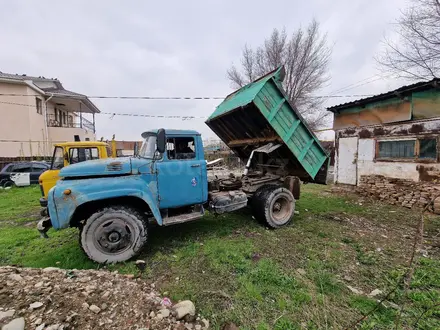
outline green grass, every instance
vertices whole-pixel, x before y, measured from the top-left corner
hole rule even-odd
[[[277,230],[268,230],[251,219],[251,214],[246,210],[216,217],[209,215],[197,222],[167,227],[150,227],[148,246],[139,257],[147,261],[148,268],[140,275],[133,261],[108,267],[123,273],[135,273],[156,284],[159,291],[174,300],[192,299],[202,315],[209,317],[216,330],[226,321],[236,323],[242,329],[338,329],[346,327],[376,306],[376,300],[363,295],[356,295],[347,289],[347,284],[367,293],[377,288],[385,292],[393,288],[401,277],[410,254],[411,242],[402,236],[412,233],[419,216],[418,212],[364,201],[361,206],[357,197],[334,195],[327,191],[328,187],[305,185],[296,207],[299,212],[290,226]],[[96,264],[88,260],[80,249],[77,230],[49,231],[49,240],[40,239],[34,225],[27,224],[38,211],[39,187],[29,187],[0,192],[0,264],[39,267],[55,266],[63,268],[99,268]],[[440,329],[440,310],[436,305],[440,300],[440,263],[438,254],[430,252],[430,257],[418,259],[411,288],[405,296],[401,283],[389,300],[396,304],[406,306],[400,322],[402,328]],[[399,311],[389,307],[381,306],[357,327],[361,329],[393,329]],[[434,234],[440,224],[436,218],[428,218],[426,229]]]
[[[39,202],[41,195],[40,189],[38,185],[34,185],[30,187],[21,188],[14,187],[6,190],[2,189],[0,191],[0,227],[3,225],[11,225],[23,222],[29,222],[37,219],[38,215],[38,210],[40,209]]]

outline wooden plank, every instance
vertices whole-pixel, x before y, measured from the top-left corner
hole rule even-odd
[[[301,121],[298,119],[293,122],[292,125],[284,136],[283,139],[284,141],[288,141],[291,138],[295,131],[298,127],[300,125]]]
[[[262,143],[266,143],[278,141],[281,142],[281,139],[277,136],[274,136],[270,137],[258,138],[246,139],[242,139],[230,141],[228,144],[229,147],[234,147],[246,145],[257,145]]]
[[[304,147],[299,156],[298,155],[298,160],[301,161],[302,161],[309,150],[313,144],[314,143],[314,139],[310,139]]]
[[[286,101],[283,97],[280,102],[279,102],[271,109],[270,114],[268,118],[268,121],[271,122],[273,122],[272,121],[285,102]]]

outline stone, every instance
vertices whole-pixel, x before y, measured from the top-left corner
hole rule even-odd
[[[45,330],[58,330],[61,325],[59,324],[54,324],[52,325],[47,327]]]
[[[299,268],[297,269],[296,270],[296,271],[299,275],[304,276],[306,275],[306,271],[304,269],[300,268]]]
[[[166,318],[170,316],[170,310],[168,309],[162,309],[158,312],[165,318]]]
[[[28,306],[32,309],[37,309],[43,306],[43,303],[41,302],[35,302],[29,305],[31,306]]]
[[[378,289],[376,289],[372,291],[368,294],[368,296],[373,297],[375,297],[383,293],[382,292],[382,291]]]
[[[195,326],[195,330],[201,330],[202,328],[203,327],[199,324],[198,324],[196,325]]]
[[[35,288],[41,288],[43,286],[44,282],[42,281],[39,282],[34,285]]]
[[[18,274],[11,274],[7,277],[11,280],[14,281],[22,281],[24,280],[23,277]]]
[[[183,318],[184,316],[189,314],[190,315],[194,316],[195,314],[195,307],[193,303],[189,300],[185,300],[178,303],[173,306],[173,309],[176,313],[176,319],[179,320]]]
[[[89,310],[90,310],[96,314],[100,313],[101,310],[102,309],[97,306],[95,305],[90,305]]]
[[[0,321],[1,321],[6,318],[11,317],[15,314],[15,310],[13,309],[3,312],[4,311],[0,311]]]
[[[157,316],[156,314],[155,320],[160,321],[164,318],[162,315],[163,314],[158,314]]]
[[[38,326],[38,325],[42,324],[42,318],[39,318],[33,323]]]
[[[45,326],[45,323],[42,323],[42,324],[35,328],[35,330],[43,330]]]
[[[110,295],[110,291],[106,291],[101,297],[103,299],[107,299]]]
[[[25,319],[22,317],[18,318],[17,318],[11,321],[2,327],[2,330],[24,330],[25,328]]]
[[[201,320],[204,325],[204,328],[207,329],[208,329],[210,324],[208,320],[204,319]]]
[[[363,293],[362,291],[355,288],[351,286],[348,286],[347,284],[347,288],[352,292],[355,294],[360,295],[364,294]]]
[[[154,318],[156,315],[154,311],[151,311],[149,315],[150,318]]]
[[[88,309],[89,308],[89,304],[86,302],[85,301],[82,305],[83,310],[84,309]]]
[[[46,273],[54,272],[56,271],[60,271],[61,269],[57,267],[47,267],[42,270],[42,271]]]

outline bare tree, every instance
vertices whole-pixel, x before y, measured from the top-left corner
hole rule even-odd
[[[226,73],[234,88],[238,88],[275,69],[281,65],[285,65],[286,75],[284,81],[284,88],[290,101],[297,107],[300,112],[308,121],[311,127],[315,128],[323,124],[328,114],[323,107],[324,98],[313,97],[314,93],[322,88],[329,80],[328,69],[331,53],[331,49],[327,45],[327,36],[320,34],[318,21],[314,20],[305,29],[299,28],[289,38],[285,30],[274,29],[270,37],[266,39],[263,44],[255,49],[245,46],[242,55],[240,71],[234,64]]]
[[[407,9],[403,11],[400,18],[397,22],[396,27],[397,38],[393,40],[389,38],[384,39],[385,49],[376,59],[382,69],[395,73],[402,77],[408,78],[413,80],[430,79],[440,75],[440,0],[412,0],[412,5]]]

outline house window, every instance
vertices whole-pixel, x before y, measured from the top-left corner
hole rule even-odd
[[[424,159],[428,159],[437,160],[437,140],[434,138],[425,138],[427,139],[420,138],[422,139],[404,140],[399,140],[377,141],[377,159],[406,159],[411,160]]]
[[[379,141],[378,158],[415,158],[415,150],[416,140],[402,140],[400,141]]]
[[[419,141],[420,145],[420,147],[419,158],[426,159],[437,159],[437,143],[436,139],[423,139]]]
[[[36,106],[37,112],[38,114],[42,114],[42,101],[41,99],[37,97],[36,100]]]

